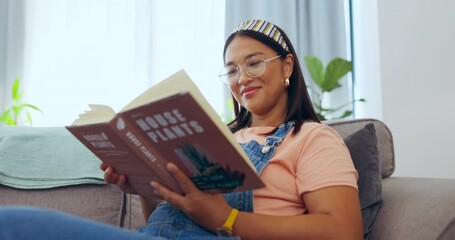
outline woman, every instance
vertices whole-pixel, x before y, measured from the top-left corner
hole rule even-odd
[[[149,223],[137,232],[126,231],[78,219],[74,220],[48,213],[40,214],[44,216],[52,216],[62,225],[75,225],[82,229],[79,233],[74,232],[75,236],[112,238],[145,239],[151,237],[195,239],[229,238],[254,239],[363,239],[362,222],[357,187],[357,175],[348,151],[341,138],[334,130],[318,122],[307,92],[301,69],[291,42],[280,28],[266,21],[256,20],[243,23],[236,28],[225,43],[224,54],[225,67],[220,75],[224,83],[228,84],[235,102],[236,119],[228,125],[257,169],[266,187],[252,191],[224,194],[213,194],[202,192],[173,164],[168,164],[167,168],[181,186],[185,194],[173,192],[157,182],[150,183],[154,191],[166,200],[154,209],[154,202],[141,198],[144,217]],[[105,172],[105,179],[108,183],[117,184],[124,192],[135,193],[128,185],[125,177],[117,174],[113,168],[102,163],[101,167]]]
[[[149,224],[140,230],[150,234],[168,237],[197,236],[227,233],[221,228],[226,222],[231,224],[231,234],[246,239],[304,239],[308,238],[327,239],[359,239],[363,237],[361,216],[357,188],[357,175],[348,151],[339,135],[330,128],[319,123],[308,96],[302,73],[293,47],[284,32],[273,24],[259,20],[245,22],[237,27],[226,42],[224,50],[225,67],[220,76],[230,89],[235,101],[236,118],[229,126],[255,165],[267,187],[250,192],[220,195],[200,192],[175,165],[169,165],[168,169],[178,181],[185,191],[184,195],[173,192],[156,182],[150,184],[167,202],[160,204],[150,217],[152,203],[142,200],[144,215]],[[124,178],[115,174],[112,168],[102,165],[106,172],[106,181],[117,184],[125,191],[129,191]],[[268,151],[262,151],[267,136],[273,136],[276,140]],[[170,223],[177,220],[186,219],[178,229]],[[232,199],[242,199],[243,205]],[[195,229],[194,222],[198,223],[201,227]]]

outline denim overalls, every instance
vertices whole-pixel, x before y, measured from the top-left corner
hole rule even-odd
[[[172,239],[240,239],[239,237],[218,237],[211,232],[200,226],[179,210],[175,208],[167,202],[163,202],[157,206],[150,217],[146,226],[142,227],[139,231],[154,236]],[[276,132],[271,136],[266,137],[266,142],[263,146],[253,140],[247,143],[240,144],[254,165],[259,175],[272,157],[276,147],[278,147],[284,138],[293,127],[295,122],[282,123]],[[253,212],[253,191],[228,193],[223,195],[230,206],[245,212]]]

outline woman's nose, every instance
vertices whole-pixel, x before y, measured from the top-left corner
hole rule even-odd
[[[239,78],[237,83],[240,84],[245,84],[249,82],[253,81],[253,78],[247,73],[243,67],[240,67],[239,72]]]

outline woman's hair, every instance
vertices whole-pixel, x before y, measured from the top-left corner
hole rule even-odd
[[[287,54],[292,54],[294,57],[294,66],[293,71],[290,77],[290,84],[287,89],[288,93],[287,110],[285,122],[291,121],[295,122],[294,134],[299,131],[302,124],[307,121],[320,122],[315,112],[308,93],[307,88],[299,62],[295,51],[290,41],[284,31],[278,27],[274,25],[281,34],[287,46],[288,51],[283,48],[283,44],[279,43],[275,40],[261,32],[255,31],[256,30],[241,29],[231,34],[225,43],[223,54],[223,61],[224,61],[227,48],[232,41],[237,36],[246,36],[254,39],[264,44],[274,50],[283,60]],[[228,125],[231,131],[235,132],[250,125],[252,120],[251,113],[242,106],[241,107],[232,95],[234,106],[235,119],[231,122]]]

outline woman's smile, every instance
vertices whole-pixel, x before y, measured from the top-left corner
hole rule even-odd
[[[259,87],[248,87],[244,88],[241,92],[242,97],[246,98],[250,98],[261,88]]]

